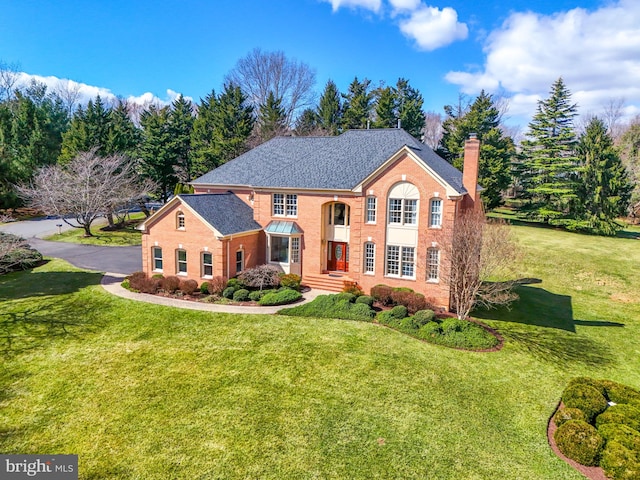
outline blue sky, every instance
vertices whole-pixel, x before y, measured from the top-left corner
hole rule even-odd
[[[510,123],[526,125],[538,99],[547,95],[551,83],[562,75],[580,106],[581,113],[599,114],[611,100],[624,101],[627,119],[640,113],[640,3],[636,0],[536,0],[486,1],[436,0],[319,0],[103,1],[24,1],[0,0],[0,61],[18,64],[26,79],[36,74],[52,85],[60,78],[82,83],[84,95],[111,94],[140,101],[153,97],[167,102],[178,92],[195,100],[222,86],[224,75],[253,48],[284,51],[287,56],[307,63],[316,70],[318,94],[331,77],[344,92],[354,76],[393,85],[399,76],[405,77],[424,94],[425,109],[441,113],[443,105],[457,102],[459,92],[474,96],[482,89],[508,97]]]

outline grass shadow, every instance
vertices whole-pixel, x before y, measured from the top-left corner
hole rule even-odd
[[[104,308],[108,300],[95,298],[89,303],[80,298],[68,297],[59,297],[30,303],[17,310],[0,311],[0,352],[5,356],[9,356],[48,345],[56,338],[67,337],[78,338],[88,333],[96,331],[103,326],[99,313]]]
[[[622,323],[600,320],[590,321],[573,319],[572,301],[570,296],[553,293],[541,288],[522,286],[515,289],[521,298],[513,304],[511,309],[501,308],[490,310],[475,310],[473,316],[480,319],[506,322],[496,327],[505,340],[513,342],[526,351],[543,360],[555,363],[578,363],[590,366],[602,366],[611,364],[615,359],[608,348],[588,337],[576,334],[576,325],[591,327],[625,327]]]
[[[98,273],[82,271],[53,271],[49,272],[35,271],[31,270],[26,272],[14,272],[0,277],[0,301],[51,295],[57,295],[73,293],[87,286],[100,284],[102,274]]]

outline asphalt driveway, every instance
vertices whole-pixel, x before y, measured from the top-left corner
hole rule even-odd
[[[107,247],[59,242],[43,241],[41,237],[47,236],[56,233],[58,229],[57,225],[63,223],[59,219],[36,219],[27,221],[14,222],[0,226],[0,231],[17,235],[27,239],[31,245],[45,256],[61,258],[78,267],[98,271],[125,274],[129,274],[142,269],[141,246]],[[67,225],[63,224],[62,231],[71,228]]]

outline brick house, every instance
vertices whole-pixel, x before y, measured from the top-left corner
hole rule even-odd
[[[473,138],[465,146],[464,175],[402,129],[349,130],[336,137],[276,137],[193,181],[194,194],[176,196],[142,224],[143,269],[148,274],[179,275],[202,282],[215,276],[233,277],[247,268],[266,263],[275,265],[284,272],[300,274],[305,285],[336,291],[343,289],[345,280],[356,282],[367,292],[375,285],[382,283],[396,287],[408,287],[435,299],[441,305],[449,307],[449,289],[439,276],[445,258],[442,243],[455,226],[456,217],[466,208],[481,208],[477,182],[480,143]]]

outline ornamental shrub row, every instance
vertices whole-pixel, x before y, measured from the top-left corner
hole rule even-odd
[[[371,296],[378,302],[384,306],[402,305],[406,307],[411,315],[421,310],[435,310],[435,301],[426,299],[424,295],[417,293],[409,288],[395,288],[385,285],[380,284],[375,286],[371,289]]]
[[[310,317],[365,321],[370,322],[375,315],[375,311],[371,307],[366,301],[358,301],[362,296],[356,298],[353,294],[347,293],[341,293],[339,294],[321,295],[317,297],[312,301],[308,303],[294,307],[281,310],[277,313],[284,315]]]

